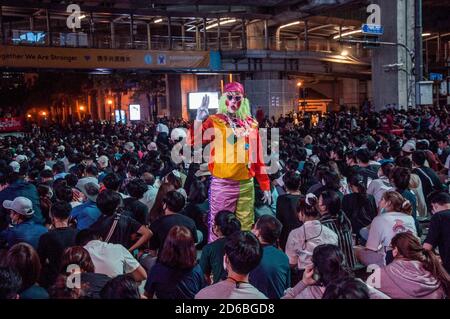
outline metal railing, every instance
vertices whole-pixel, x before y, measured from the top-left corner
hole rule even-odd
[[[47,46],[62,47],[75,47],[109,49],[170,50],[184,51],[205,50],[205,41],[203,33],[200,38],[190,35],[184,37],[178,36],[154,35],[150,36],[150,44],[147,34],[139,33],[133,36],[133,40],[128,36],[116,35],[112,38],[110,33],[104,32],[99,32],[91,34],[80,32],[76,33],[68,32],[54,32],[50,34],[44,31],[16,30],[11,30],[5,33],[4,44],[13,45]],[[363,50],[361,45],[355,45],[348,47],[334,40],[325,38],[312,38],[306,39],[302,36],[273,36],[269,37],[257,36],[248,36],[244,39],[241,34],[230,34],[219,37],[215,34],[208,34],[206,41],[206,50],[268,50],[297,52],[320,52],[334,54],[340,54],[344,48],[348,54],[357,57],[370,57],[370,50]]]

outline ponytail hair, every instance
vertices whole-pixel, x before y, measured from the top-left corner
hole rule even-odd
[[[319,213],[316,207],[318,202],[317,198],[314,194],[310,193],[304,197],[300,198],[297,205],[297,212],[301,213],[308,217],[318,218],[320,214]]]
[[[421,262],[424,268],[432,274],[435,278],[439,280],[447,296],[450,296],[450,276],[444,268],[436,255],[433,251],[424,249],[420,243],[419,239],[413,234],[409,232],[404,232],[396,235],[392,238],[391,244],[392,248],[397,248],[399,254],[404,258]]]
[[[218,226],[222,234],[226,237],[232,234],[237,231],[241,231],[241,224],[234,213],[230,211],[224,210],[219,212],[218,212],[215,218],[214,222],[216,226]]]
[[[401,212],[405,214],[410,215],[412,214],[412,205],[410,201],[405,199],[401,194],[395,191],[388,191],[384,193],[382,198],[387,202],[390,202],[391,204],[392,209],[397,212]]]
[[[357,174],[349,177],[348,184],[351,186],[355,186],[360,194],[364,194],[364,196],[367,192],[367,188],[366,185],[362,176],[358,174]]]

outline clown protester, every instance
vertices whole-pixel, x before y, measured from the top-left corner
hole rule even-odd
[[[209,115],[208,109],[209,99],[207,95],[202,99],[202,104],[197,111],[196,120],[189,140],[191,145],[199,141],[204,145],[209,144],[209,153],[208,168],[212,176],[209,194],[209,201],[210,209],[208,217],[208,241],[211,242],[217,239],[213,226],[216,214],[223,210],[234,212],[241,223],[243,230],[250,230],[254,222],[254,185],[253,178],[256,178],[264,194],[264,202],[270,205],[271,201],[270,182],[266,172],[264,161],[262,157],[262,148],[258,130],[258,122],[250,115],[250,107],[248,99],[244,97],[244,88],[240,83],[234,82],[226,85],[219,102],[219,108],[217,114]]]

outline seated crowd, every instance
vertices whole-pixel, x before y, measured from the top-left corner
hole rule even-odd
[[[239,220],[233,211],[221,211],[215,217],[213,231],[218,239],[208,243],[208,195],[210,175],[205,164],[176,165],[169,155],[176,141],[167,132],[188,125],[183,122],[164,119],[157,125],[143,123],[131,126],[104,124],[88,121],[65,127],[53,125],[38,135],[0,138],[0,299],[152,299],[329,299],[448,298],[450,290],[450,195],[447,184],[450,171],[450,127],[446,110],[425,110],[363,114],[342,112],[321,117],[314,127],[294,116],[262,120],[260,126],[280,128],[279,153],[272,156],[278,158],[279,171],[270,176],[273,205],[264,204],[262,192],[255,179],[255,221],[251,231],[243,231]]]

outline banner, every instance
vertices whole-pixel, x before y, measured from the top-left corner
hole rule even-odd
[[[13,132],[22,131],[23,127],[21,118],[17,117],[13,117],[15,118],[0,118],[0,133],[3,132]]]
[[[137,50],[96,49],[74,48],[44,47],[22,46],[0,46],[0,67],[27,68],[88,69],[200,69],[209,69],[210,65],[210,55],[208,51],[159,51]]]

